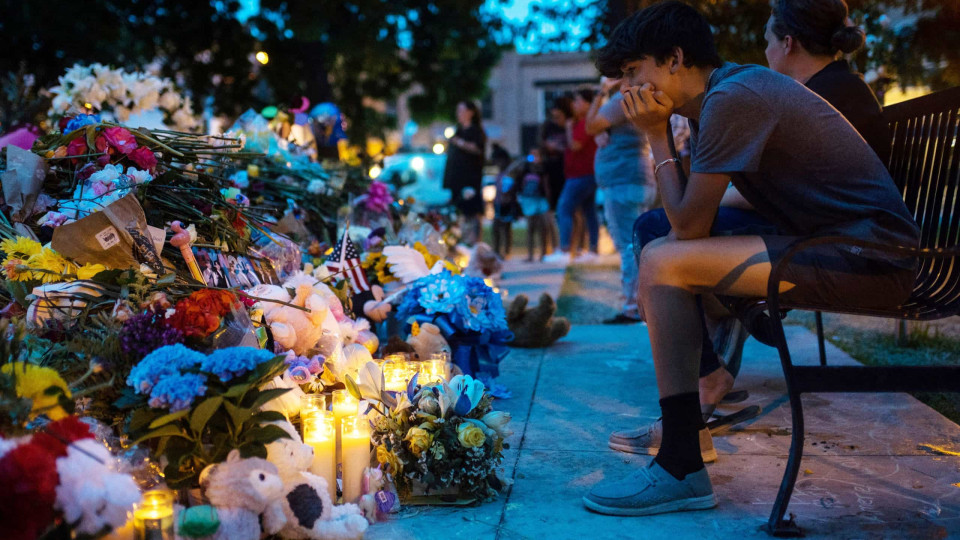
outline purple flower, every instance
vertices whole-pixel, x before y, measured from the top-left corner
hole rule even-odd
[[[157,305],[146,312],[132,317],[125,322],[120,334],[120,347],[124,353],[139,359],[166,345],[178,344],[184,342],[184,336],[181,331],[166,324],[164,317],[164,310]]]

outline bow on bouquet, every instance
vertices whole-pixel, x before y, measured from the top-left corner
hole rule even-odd
[[[514,338],[507,325],[505,311],[500,296],[479,278],[453,274],[448,269],[425,276],[408,285],[408,291],[398,310],[398,317],[409,324],[430,322],[438,326],[453,351],[452,360],[464,374],[472,375],[487,374],[491,377],[498,376],[498,364],[509,352],[508,343]]]

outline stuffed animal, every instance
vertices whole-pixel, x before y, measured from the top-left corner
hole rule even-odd
[[[263,514],[266,534],[276,534],[287,523],[281,502],[283,494],[283,484],[276,466],[265,459],[257,458],[241,458],[238,450],[231,450],[226,461],[209,466],[201,474],[200,483],[210,504],[216,508],[220,526],[215,534],[209,536],[209,540],[258,540],[261,536],[260,515]]]
[[[442,334],[439,327],[431,323],[426,323],[415,326],[415,332],[405,341],[414,348],[421,361],[430,360],[433,353],[445,352],[449,355],[451,352],[451,348]]]
[[[289,422],[275,422],[287,432],[291,438],[279,439],[267,445],[268,460],[276,466],[283,483],[283,495],[281,499],[284,523],[279,532],[281,537],[291,539],[316,539],[347,540],[361,537],[369,524],[356,504],[333,505],[329,495],[327,480],[308,471],[313,459],[313,448],[302,442],[296,430]]]
[[[398,336],[394,335],[389,338],[388,342],[384,347],[382,353],[384,355],[400,353],[409,355],[411,356],[416,354],[416,349]]]
[[[507,318],[508,326],[514,334],[514,339],[510,344],[515,347],[536,348],[549,346],[569,332],[571,323],[565,318],[559,317],[553,318],[556,306],[553,300],[546,292],[540,296],[539,304],[532,308],[527,308],[528,298],[524,295],[518,295],[508,309]]]
[[[362,484],[362,494],[358,504],[362,510],[365,517],[370,524],[385,520],[387,514],[399,512],[400,508],[399,499],[395,487],[381,467],[364,469]]]
[[[481,242],[477,244],[463,273],[468,276],[486,279],[487,278],[498,279],[502,271],[503,265],[503,261],[489,245]]]
[[[327,301],[315,292],[309,284],[303,283],[294,288],[295,295],[292,299],[284,287],[272,285],[260,285],[247,291],[251,296],[284,302],[307,309],[307,312],[277,302],[265,301],[260,302],[264,320],[269,326],[276,343],[285,350],[294,350],[298,355],[302,355],[315,346],[323,333],[325,321],[330,312]]]

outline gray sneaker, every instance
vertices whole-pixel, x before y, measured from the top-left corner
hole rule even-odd
[[[717,498],[713,491],[709,476],[705,468],[687,475],[683,480],[677,480],[654,461],[647,466],[621,480],[606,482],[594,486],[583,499],[584,504],[589,510],[603,514],[623,516],[637,516],[689,510],[699,510],[713,508],[718,504]]]
[[[646,455],[656,455],[660,448],[662,440],[662,419],[657,419],[650,427],[615,432],[610,435],[608,444],[610,448],[622,452]],[[717,460],[717,453],[714,447],[709,429],[705,427],[699,432],[700,445],[702,459],[706,464]]]

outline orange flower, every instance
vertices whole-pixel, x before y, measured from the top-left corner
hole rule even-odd
[[[185,336],[193,336],[204,338],[208,336],[220,326],[220,317],[208,310],[203,308],[195,302],[188,298],[177,303],[174,314],[166,321],[169,325],[181,331]]]
[[[236,296],[232,293],[227,291],[215,289],[201,289],[191,294],[189,300],[196,303],[200,307],[206,311],[218,317],[228,314],[238,302]]]

